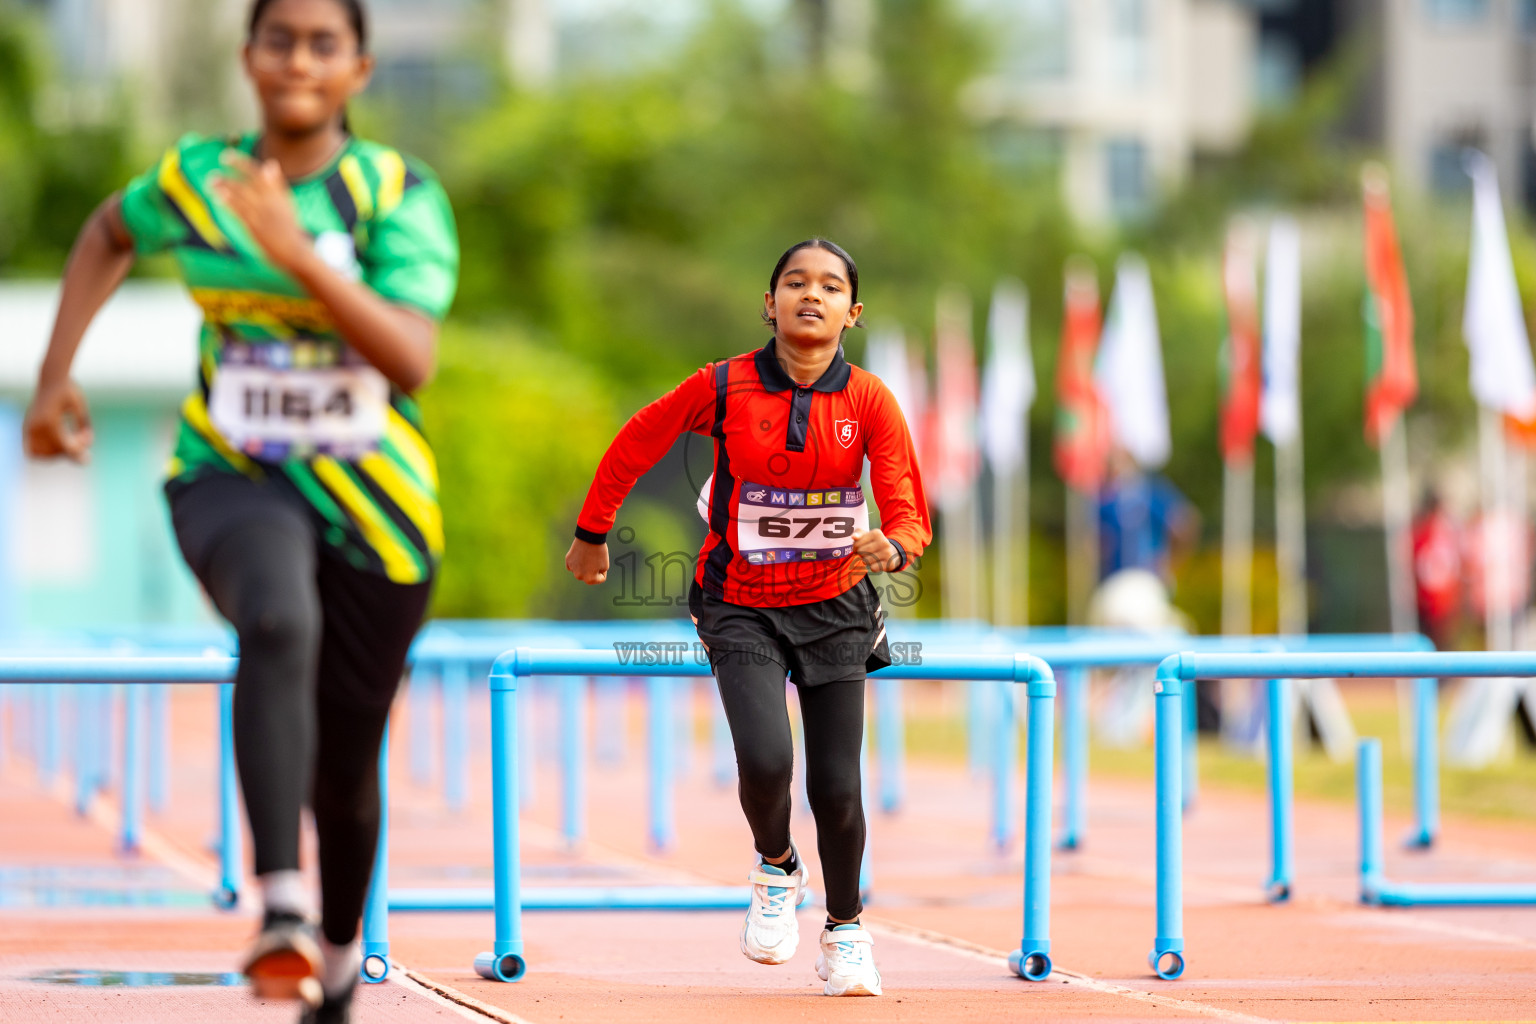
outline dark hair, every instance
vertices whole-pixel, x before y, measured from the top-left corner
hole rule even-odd
[[[332,0],[341,6],[357,39],[359,53],[367,52],[367,15],[363,0]],[[247,40],[253,39],[262,18],[274,0],[253,0],[247,24]],[[350,133],[350,124],[344,107],[340,126],[344,132]]]
[[[367,19],[366,10],[362,0],[333,0],[343,8],[350,26],[356,35],[360,52],[365,52],[367,48]],[[248,21],[248,38],[254,36],[262,18],[274,0],[253,0]]]
[[[783,253],[777,262],[770,276],[769,293],[774,292],[782,274],[791,258],[799,251],[809,248],[819,248],[831,252],[843,262],[848,272],[852,304],[858,304],[859,274],[856,263],[849,253],[836,243],[822,237],[813,237],[793,245]],[[768,315],[766,308],[762,314],[763,323],[771,327],[776,327],[776,320]],[[860,318],[853,326],[861,328],[865,326]]]

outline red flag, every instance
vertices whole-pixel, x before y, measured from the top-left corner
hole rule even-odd
[[[1069,266],[1066,283],[1063,332],[1056,374],[1057,403],[1054,466],[1068,487],[1085,492],[1095,491],[1103,481],[1111,440],[1110,418],[1094,379],[1094,363],[1101,327],[1097,280],[1090,266]]]
[[[941,509],[953,506],[962,500],[979,475],[980,463],[977,433],[978,379],[970,326],[971,316],[970,303],[963,293],[947,290],[939,298],[937,312],[936,354],[936,396],[932,415],[933,426],[929,451],[933,461],[936,499]]]
[[[1255,436],[1258,431],[1262,389],[1254,234],[1246,222],[1237,222],[1229,229],[1223,264],[1223,279],[1226,302],[1228,334],[1223,352],[1225,388],[1220,415],[1220,445],[1223,459],[1228,463],[1249,461],[1253,458]]]
[[[1365,436],[1372,445],[1379,446],[1417,395],[1417,377],[1413,337],[1413,311],[1392,214],[1386,171],[1378,165],[1368,165],[1362,173],[1365,220],[1365,248],[1367,291],[1364,311],[1367,347],[1367,383],[1365,409]]]

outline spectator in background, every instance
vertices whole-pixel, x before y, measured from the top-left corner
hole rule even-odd
[[[1155,573],[1171,591],[1175,569],[1198,542],[1201,522],[1198,512],[1176,487],[1160,473],[1144,471],[1124,449],[1117,447],[1110,455],[1110,474],[1100,494],[1099,512],[1101,581],[1125,569],[1142,569]]]
[[[1109,475],[1099,499],[1100,582],[1089,605],[1089,622],[1100,627],[1148,632],[1188,629],[1188,620],[1170,601],[1175,569],[1199,539],[1200,517],[1188,500],[1163,475],[1143,469],[1125,449],[1116,447],[1109,456]],[[1100,739],[1111,745],[1130,746],[1141,742],[1151,711],[1151,689],[1144,670],[1114,672],[1108,682],[1108,695],[1096,717]],[[1218,706],[1210,686],[1198,688],[1201,727],[1213,730],[1219,726]]]
[[[1449,649],[1453,643],[1460,615],[1463,566],[1461,528],[1445,508],[1437,491],[1431,488],[1426,490],[1422,503],[1412,525],[1413,568],[1418,616],[1421,631],[1431,639],[1440,650]]]

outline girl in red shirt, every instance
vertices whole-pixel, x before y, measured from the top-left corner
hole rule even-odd
[[[775,336],[759,350],[707,365],[630,419],[605,454],[583,507],[565,564],[577,579],[593,585],[605,581],[610,563],[605,537],[625,496],[685,430],[715,438],[714,472],[699,501],[709,525],[690,590],[690,611],[709,654],[735,744],[741,801],[760,859],[750,875],[754,896],[740,936],[743,954],[763,964],[785,963],[798,946],[796,907],[806,870],[789,835],[793,746],[783,690],[785,675],[797,686],[804,728],[808,795],[816,822],[828,914],[816,967],[827,995],[880,995],[869,933],[860,927],[859,869],[865,841],[860,772],[865,673],[890,664],[883,612],[868,573],[901,571],[930,543],[932,532],[911,436],[892,395],[876,377],[845,361],[840,340],[845,329],[859,326],[858,270],[851,256],[829,240],[811,239],[789,248],[771,273],[763,316]],[[862,479],[865,461],[882,526],[871,529]]]

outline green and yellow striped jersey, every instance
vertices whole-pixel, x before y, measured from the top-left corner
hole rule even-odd
[[[185,136],[153,168],[131,181],[122,194],[122,215],[140,254],[170,250],[203,314],[198,387],[183,403],[179,431],[168,471],[169,492],[209,472],[241,473],[291,490],[307,504],[325,543],[356,567],[404,584],[428,580],[442,554],[443,534],[435,459],[422,434],[418,407],[410,396],[390,385],[381,433],[366,451],[329,453],[301,448],[275,456],[271,449],[233,444],[210,418],[209,397],[227,357],[249,361],[253,352],[266,367],[338,366],[359,361],[337,332],[328,310],[268,260],[234,215],[214,198],[209,185],[229,147],[253,155],[255,134],[234,139]],[[329,265],[354,275],[386,299],[442,320],[456,290],[459,255],[455,225],[446,195],[429,170],[385,146],[352,138],[324,169],[290,184],[300,221]]]

